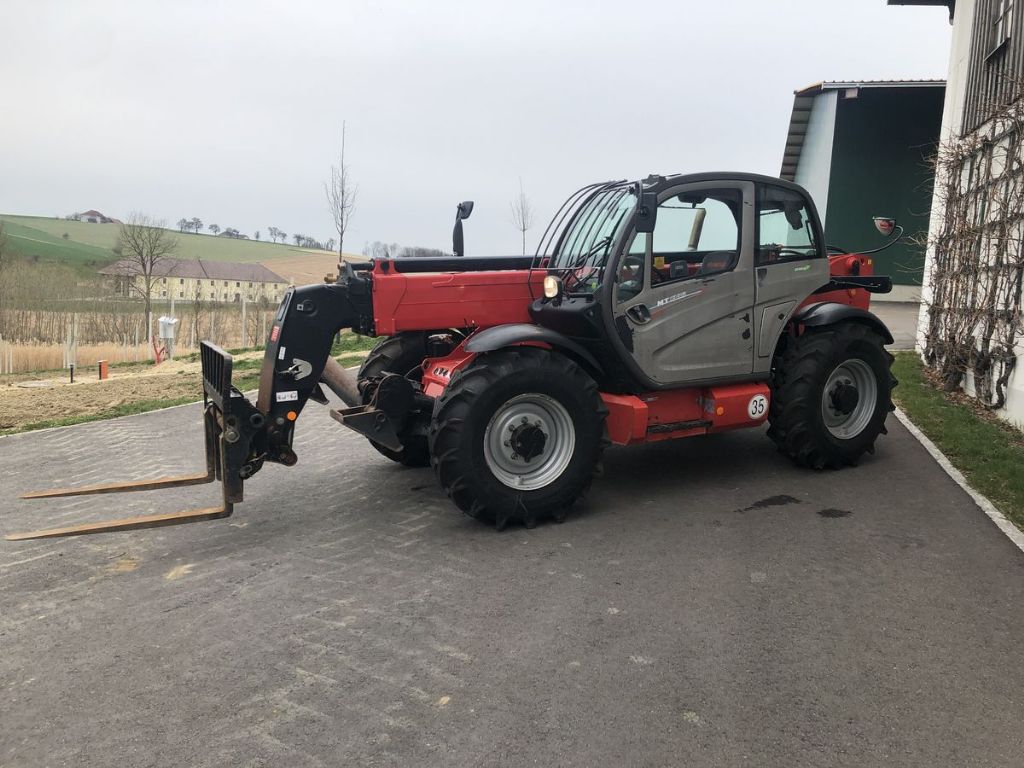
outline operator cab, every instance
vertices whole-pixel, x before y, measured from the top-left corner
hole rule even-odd
[[[829,282],[829,265],[817,213],[807,193],[800,186],[771,177],[737,173],[652,176],[640,182],[615,182],[583,188],[560,214],[565,224],[554,236],[546,262],[545,297],[534,303],[531,313],[536,322],[573,338],[588,347],[624,389],[638,391],[767,376],[776,342],[791,314],[806,297]]]

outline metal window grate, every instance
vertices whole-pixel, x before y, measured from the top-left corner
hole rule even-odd
[[[992,50],[994,52],[1000,48],[1003,44],[1010,40],[1012,31],[1013,13],[1014,0],[997,0],[995,11],[995,15],[994,28],[995,32]]]
[[[978,0],[973,21],[970,62],[962,127],[962,133],[967,134],[983,125],[992,115],[997,105],[1010,103],[1021,96],[1019,89],[1019,79],[1024,70],[1024,36],[1012,33],[1021,27],[1024,4],[1021,0]]]

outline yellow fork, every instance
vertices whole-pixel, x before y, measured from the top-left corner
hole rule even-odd
[[[6,535],[5,540],[16,541],[30,539],[70,536],[131,530],[176,525],[228,517],[232,514],[233,505],[225,500],[221,506],[192,509],[175,512],[140,516]],[[155,479],[90,485],[30,492],[22,495],[21,499],[37,499],[151,490],[205,484],[216,480],[215,473],[212,469],[204,473],[164,477]]]

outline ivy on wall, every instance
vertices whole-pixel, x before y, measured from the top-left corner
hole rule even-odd
[[[1017,345],[1022,336],[1022,288],[1024,277],[1024,98],[997,107],[988,123],[963,138],[941,144],[937,153],[935,186],[940,217],[929,238],[931,295],[926,297],[929,312],[924,342],[924,361],[937,372],[948,392],[963,387],[969,378],[977,398],[989,408],[1002,408],[1005,404],[1007,383],[1017,360]]]

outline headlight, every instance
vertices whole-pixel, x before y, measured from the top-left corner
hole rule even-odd
[[[554,299],[561,296],[563,288],[561,280],[557,277],[548,275],[544,278],[543,287],[545,297],[549,299]]]

